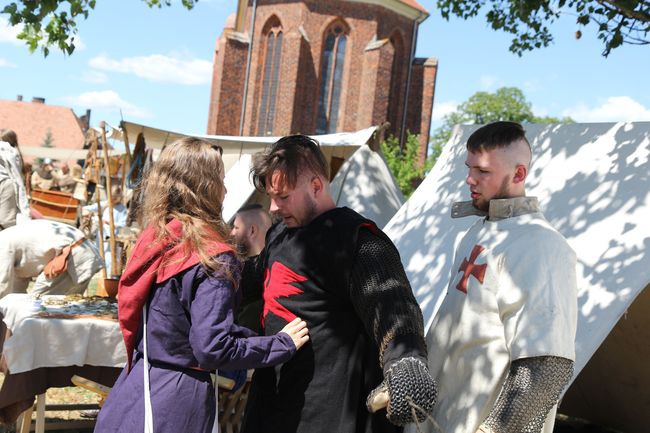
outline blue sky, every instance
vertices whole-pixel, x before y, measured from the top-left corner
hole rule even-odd
[[[15,99],[19,93],[28,101],[34,96],[45,97],[48,104],[71,106],[80,116],[88,108],[92,109],[92,123],[96,124],[102,119],[115,126],[120,120],[120,110],[125,119],[189,133],[204,133],[206,129],[213,54],[216,40],[228,15],[236,10],[236,0],[200,0],[194,10],[188,12],[177,2],[170,8],[150,9],[140,0],[101,0],[87,21],[79,24],[80,46],[71,57],[54,51],[45,59],[39,51],[31,55],[22,42],[15,39],[16,29],[7,26],[5,15],[0,15],[0,99]],[[508,35],[491,30],[482,17],[467,21],[444,21],[435,9],[435,0],[422,0],[421,4],[432,14],[421,26],[416,56],[421,57],[437,57],[440,63],[434,106],[434,128],[442,116],[477,91],[492,91],[502,86],[515,86],[522,89],[537,115],[570,116],[581,122],[650,120],[650,46],[627,46],[614,50],[607,59],[601,56],[602,46],[592,28],[583,29],[582,39],[576,40],[574,19],[569,16],[553,26],[555,42],[552,46],[517,56],[508,51],[510,40]]]

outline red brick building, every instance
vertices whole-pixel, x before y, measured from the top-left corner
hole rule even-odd
[[[207,133],[212,134],[237,135],[285,135],[291,133],[320,134],[357,130],[389,122],[388,132],[402,138],[404,131],[420,134],[422,154],[426,155],[437,68],[437,60],[414,58],[418,26],[429,14],[414,0],[239,0],[237,14],[230,17],[216,45]]]

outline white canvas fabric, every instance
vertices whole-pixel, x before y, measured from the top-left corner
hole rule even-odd
[[[238,210],[245,205],[248,200],[255,191],[255,187],[252,182],[250,174],[252,156],[248,154],[243,154],[240,158],[227,172],[225,176],[224,183],[227,191],[224,200],[222,208],[222,213],[223,221],[227,223],[231,222]]]
[[[144,136],[147,148],[162,149],[165,145],[183,137],[192,136],[200,138],[217,145],[223,148],[223,160],[226,171],[230,170],[233,165],[245,154],[251,155],[264,150],[280,138],[279,136],[269,137],[209,135],[178,132],[154,128],[144,125],[126,121],[121,121],[121,129],[113,128],[109,138],[124,141],[124,131],[126,131],[131,142],[140,132]],[[310,136],[320,143],[321,149],[329,161],[332,156],[347,159],[360,146],[366,143],[370,140],[377,128],[376,125],[365,129],[353,132],[347,132]]]
[[[494,221],[483,218],[477,220],[462,240],[457,252],[447,293],[427,336],[430,372],[439,384],[438,402],[432,414],[445,433],[474,433],[489,413],[500,391],[511,362],[516,359],[540,356],[556,356],[575,360],[574,344],[577,318],[577,291],[575,271],[576,256],[562,236],[550,226],[540,212]]]
[[[389,169],[381,155],[364,145],[359,148],[341,167],[331,183],[331,192],[337,206],[345,206],[350,208],[376,223],[379,228],[383,228],[404,203],[404,197],[397,185]]]

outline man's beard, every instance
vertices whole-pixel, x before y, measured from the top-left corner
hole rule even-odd
[[[304,214],[298,222],[300,226],[304,226],[310,223],[314,219],[318,216],[317,211],[317,206],[316,201],[311,198],[308,193],[306,193],[305,202]]]
[[[509,184],[510,184],[510,176],[505,176],[498,191],[494,196],[487,200],[483,198],[476,199],[472,199],[472,203],[475,208],[482,211],[489,212],[489,202],[494,199],[509,198],[510,196]]]
[[[249,249],[250,249],[246,242],[243,240],[235,239],[234,238],[237,249],[237,251],[240,255],[244,256],[248,256]]]

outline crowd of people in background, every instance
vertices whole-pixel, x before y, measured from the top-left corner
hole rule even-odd
[[[113,273],[109,237],[109,211],[106,200],[101,200],[99,206],[92,192],[88,194],[86,190],[89,183],[83,179],[83,168],[77,163],[59,162],[46,158],[37,158],[33,165],[23,159],[15,131],[8,129],[0,129],[0,242],[0,297],[13,292],[25,292],[29,282],[33,282],[32,293],[53,294],[80,293],[84,291],[90,280],[99,270],[106,267],[108,276]],[[44,220],[38,212],[30,207],[30,196],[39,191],[59,191],[77,199],[84,205],[79,210],[81,230],[55,221]],[[112,190],[112,202],[114,225],[116,230],[126,226],[127,210],[121,185],[113,185]],[[61,275],[46,275],[44,271],[47,264],[62,253],[65,247],[79,242],[73,250],[67,271]],[[101,220],[104,238],[100,239],[98,227]],[[96,213],[100,204],[102,209],[101,219]],[[103,244],[104,261],[98,249]]]

